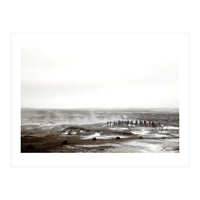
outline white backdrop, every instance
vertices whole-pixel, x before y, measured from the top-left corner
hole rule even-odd
[[[1,101],[2,108],[1,117],[2,126],[0,152],[1,150],[1,195],[1,199],[59,199],[63,198],[76,199],[156,199],[200,199],[198,182],[200,175],[199,169],[200,165],[199,158],[199,141],[200,137],[197,129],[199,122],[198,116],[200,100],[198,94],[199,88],[199,73],[198,66],[200,66],[199,53],[200,39],[199,20],[200,16],[199,11],[198,1],[183,1],[177,0],[161,1],[157,0],[149,1],[145,0],[139,1],[114,1],[108,0],[98,1],[63,1],[59,0],[55,1],[46,1],[42,0],[28,1],[21,0],[17,1],[9,0],[11,1],[1,1],[0,6],[0,20],[1,24],[0,39],[0,43],[1,89],[2,92]],[[190,36],[190,127],[189,135],[190,149],[190,161],[188,167],[164,167],[104,168],[52,168],[44,167],[40,168],[34,167],[11,167],[11,152],[10,145],[11,141],[10,104],[10,32],[37,32],[41,33],[52,32],[135,32],[189,32]]]
[[[188,129],[188,43],[188,34],[182,34],[41,34],[12,34],[12,126],[12,166],[110,166],[188,166],[189,158],[188,140],[189,136]],[[170,48],[166,46],[164,47],[159,46],[162,53],[165,54],[169,53],[169,55],[160,55],[158,59],[165,58],[156,69],[164,70],[162,64],[175,58],[179,61],[179,65],[173,69],[175,74],[178,72],[178,80],[179,90],[175,89],[181,102],[178,102],[180,117],[180,153],[176,153],[132,154],[114,154],[110,153],[104,154],[75,154],[71,153],[61,154],[24,154],[19,151],[21,143],[20,142],[21,136],[20,126],[21,100],[27,92],[33,103],[37,102],[37,95],[39,92],[35,96],[27,90],[21,90],[27,82],[29,85],[29,79],[33,82],[33,86],[38,92],[37,83],[41,88],[45,83],[47,88],[43,93],[52,87],[48,86],[48,81],[55,81],[54,84],[57,84],[62,78],[58,69],[54,67],[50,61],[54,62],[60,62],[60,59],[54,61],[55,54],[46,60],[44,60],[44,53],[48,53],[49,50],[44,49],[43,57],[39,58],[39,63],[37,59],[31,59],[31,62],[27,62],[26,66],[22,66],[24,63],[25,58],[22,59],[21,50],[28,47],[31,52],[31,57],[36,57],[41,47],[48,47],[52,51],[52,46],[57,49],[65,48],[64,55],[76,55],[76,48],[91,52],[89,47],[85,48],[88,42],[88,46],[94,43],[98,44],[97,40],[102,40],[101,43],[106,43],[103,45],[98,45],[98,48],[93,47],[93,51],[96,51],[97,55],[94,53],[93,57],[101,58],[101,53],[106,47],[108,42],[108,48],[112,51],[120,58],[122,51],[113,49],[113,43],[119,41],[124,45],[123,53],[129,62],[125,65],[130,65],[129,67],[125,66],[129,71],[137,68],[132,67],[133,64],[138,65],[144,70],[151,69],[153,64],[157,62],[157,48],[151,47],[154,43],[156,46],[158,41],[164,43],[166,39],[170,44]],[[87,59],[86,63],[79,61],[81,66],[88,72],[85,75],[87,79],[81,77],[82,73],[77,72],[82,67],[72,66],[76,69],[76,73],[71,72],[69,80],[75,79],[76,83],[84,84],[92,79],[90,69],[96,67],[95,71],[102,70],[104,71],[110,67],[113,71],[115,65],[106,66],[110,61],[110,57],[104,56],[105,62],[103,66],[93,66],[96,62],[90,65],[90,56],[78,49],[77,54],[83,54]],[[147,63],[143,66],[143,61],[137,61],[133,63],[132,55],[128,55],[132,50],[132,46],[135,41],[147,43],[146,48],[152,49],[151,58],[155,57],[153,62]],[[116,96],[107,97],[104,92],[100,97],[100,101],[95,99],[96,95],[92,93],[91,99],[98,105],[106,97],[111,99]],[[107,80],[115,82],[111,74],[107,77],[102,74],[101,83],[107,82]],[[116,73],[115,77],[126,81],[127,73]],[[45,106],[48,106],[49,101],[45,99],[41,98],[38,102]],[[78,99],[78,106],[81,106],[83,97],[79,94],[74,101]],[[68,103],[68,90],[63,94],[65,95],[58,98],[64,98]],[[47,72],[53,70],[50,68],[55,68],[54,73],[59,73],[58,77]],[[144,83],[146,86],[151,85],[152,77],[148,81]],[[62,73],[66,74],[69,71],[66,65]],[[170,88],[166,88],[166,98],[168,98]],[[126,107],[127,101],[122,98],[123,107]],[[160,101],[159,95],[164,96],[161,92],[157,91],[158,95],[155,95]],[[134,99],[135,93],[130,92],[130,99]],[[173,72],[169,72],[165,76],[174,76]],[[63,82],[66,88],[70,82]],[[130,75],[130,83],[135,77]],[[149,54],[143,53],[142,57],[149,56]],[[24,76],[24,71],[26,71],[26,67],[29,69]],[[56,101],[56,105],[60,106],[60,102]],[[38,71],[34,69],[41,65]],[[141,73],[139,79],[144,78]],[[154,75],[149,72],[149,77]],[[136,49],[141,47],[139,44]],[[118,63],[117,68],[121,67]],[[133,86],[129,89],[134,90]],[[43,74],[44,68],[47,68]],[[51,78],[47,79],[49,74]],[[171,85],[170,77],[168,79]],[[161,85],[162,81],[157,83]],[[177,98],[172,95],[171,98]],[[20,84],[22,79],[22,87]],[[150,96],[154,95],[150,92]],[[159,73],[154,70],[154,73]],[[110,39],[112,44],[110,46]],[[60,63],[63,64],[65,60]],[[159,103],[164,106],[162,102]],[[33,64],[37,61],[36,65]],[[76,77],[80,77],[80,80]],[[27,89],[32,90],[29,87]],[[51,94],[49,98],[52,98]]]

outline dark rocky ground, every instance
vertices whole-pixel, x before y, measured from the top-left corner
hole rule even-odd
[[[89,153],[98,152],[96,153],[115,152],[123,153],[134,152],[136,153],[141,152],[179,152],[179,135],[178,124],[173,122],[174,123],[168,123],[168,126],[165,126],[164,131],[158,128],[148,127],[133,126],[129,127],[111,127],[107,126],[103,123],[87,125],[75,126],[60,125],[56,126],[32,126],[28,125],[26,126],[22,126],[21,137],[21,152],[25,153],[34,152],[51,152],[82,153]]]

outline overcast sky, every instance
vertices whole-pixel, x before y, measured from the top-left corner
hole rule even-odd
[[[177,35],[164,34],[159,35],[149,34],[88,34],[65,34],[60,40],[59,35],[47,38],[48,46],[43,45],[23,47],[21,51],[22,68],[21,71],[21,97],[22,107],[55,108],[178,108],[179,104],[179,71],[181,40],[179,40]]]

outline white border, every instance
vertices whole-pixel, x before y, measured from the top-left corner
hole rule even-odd
[[[41,46],[41,38],[47,45],[47,41],[52,37],[66,37],[67,33],[63,33],[61,34],[11,34],[11,63],[12,67],[11,76],[11,91],[12,97],[11,102],[12,112],[11,121],[12,119],[11,142],[11,166],[15,167],[19,166],[34,167],[40,166],[41,167],[89,167],[130,167],[170,167],[174,166],[181,167],[179,166],[185,167],[189,166],[189,65],[189,33],[160,33],[163,34],[177,34],[181,37],[183,37],[182,49],[180,63],[180,136],[180,153],[91,153],[26,153],[20,153],[20,131],[21,95],[20,91],[21,87],[20,82],[21,84],[21,47],[27,46],[32,47],[39,45],[36,41],[40,41]],[[122,34],[149,34],[147,33],[119,33]],[[112,35],[117,33],[108,33]]]

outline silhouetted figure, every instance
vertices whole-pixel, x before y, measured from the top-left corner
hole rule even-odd
[[[153,122],[152,123],[152,127],[156,127],[157,125],[157,123]]]
[[[120,126],[120,120],[118,120],[118,126]]]

